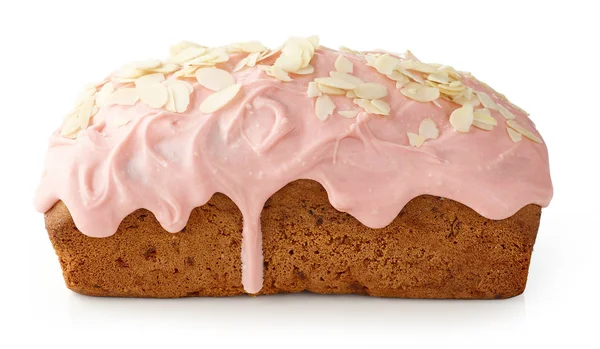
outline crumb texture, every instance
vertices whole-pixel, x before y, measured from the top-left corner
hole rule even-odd
[[[264,263],[264,285],[260,294],[288,293],[306,291],[327,294],[357,293],[383,297],[491,299],[511,297],[522,293],[525,287],[530,259],[542,209],[536,205],[525,206],[510,218],[495,221],[484,218],[471,209],[455,201],[424,195],[411,200],[390,225],[381,229],[369,229],[348,214],[337,211],[329,203],[326,191],[316,181],[298,180],[282,188],[267,201],[261,215]],[[228,296],[245,294],[241,282],[241,265],[242,215],[233,202],[223,194],[215,194],[208,203],[192,211],[188,224],[181,232],[172,234],[164,231],[151,213],[145,210],[138,210],[126,217],[115,234],[106,238],[88,237],[77,230],[65,205],[59,201],[45,216],[48,233],[60,261],[67,287],[78,293],[97,296],[145,297]]]

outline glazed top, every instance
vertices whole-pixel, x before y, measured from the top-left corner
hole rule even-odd
[[[311,179],[323,184],[332,205],[339,211],[347,212],[372,229],[387,226],[410,199],[426,193],[455,200],[491,219],[506,219],[527,204],[548,205],[552,195],[547,149],[527,114],[476,78],[443,65],[422,63],[409,52],[403,55],[380,52],[359,52],[344,48],[337,51],[318,46],[318,38],[292,38],[277,50],[269,50],[255,41],[211,49],[187,41],[173,46],[167,61],[152,60],[128,64],[99,83],[87,87],[60,129],[52,134],[42,179],[34,201],[38,211],[47,212],[59,199],[66,204],[78,229],[87,236],[104,237],[114,234],[123,218],[141,207],[150,210],[167,232],[179,232],[186,224],[192,209],[206,203],[218,191],[235,201],[243,216],[242,282],[246,291],[254,294],[262,289],[262,258],[260,214],[266,200],[279,189],[296,179]]]

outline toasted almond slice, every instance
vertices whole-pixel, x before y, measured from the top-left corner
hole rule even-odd
[[[168,62],[171,63],[183,64],[194,59],[203,55],[207,52],[207,48],[200,46],[190,46],[183,49],[175,55],[171,57],[169,57]]]
[[[379,115],[389,115],[391,109],[388,103],[382,100],[374,99],[376,100],[372,100],[371,102],[376,109],[380,111]]]
[[[307,94],[309,98],[321,96],[321,94],[322,94],[317,85],[317,83],[313,82],[309,82],[308,85]]]
[[[506,122],[509,127],[518,132],[527,138],[528,138],[533,141],[538,143],[542,143],[542,140],[535,135],[531,132],[516,122],[516,120],[507,120]]]
[[[386,53],[376,58],[373,65],[378,72],[385,75],[390,75],[400,63],[399,59],[390,55]]]
[[[174,73],[174,76],[177,77],[181,77],[194,78],[195,76],[195,72],[201,67],[197,66],[185,66],[180,70]]]
[[[272,66],[268,72],[266,73],[280,80],[286,82],[292,81],[287,72],[280,68],[276,66]]]
[[[427,138],[421,135],[413,133],[407,132],[407,134],[409,141],[410,145],[414,147],[419,147],[422,145],[423,145]]]
[[[250,53],[246,58],[247,58],[247,64],[249,67],[253,67],[256,65],[260,52],[252,52],[254,53]]]
[[[319,84],[317,84],[317,87],[322,93],[332,95],[345,95],[346,93],[346,91],[342,89],[337,88]]]
[[[190,47],[194,47],[198,48],[203,46],[196,43],[188,41],[180,41],[170,47],[169,52],[171,56],[175,56],[177,55],[184,50]]]
[[[353,110],[346,110],[344,111],[338,111],[338,114],[345,118],[354,118],[357,116],[358,112],[359,111]]]
[[[137,91],[139,95],[140,100],[147,105],[152,108],[157,109],[163,107],[167,103],[168,97],[167,87],[162,84],[158,82],[152,83],[144,83],[137,87]]]
[[[76,113],[73,113],[66,119],[61,129],[60,135],[64,137],[71,138],[75,139],[77,135],[76,132],[81,129],[80,128],[81,123]]]
[[[311,65],[307,65],[307,66],[298,70],[293,72],[294,74],[301,75],[305,75],[312,74],[314,71],[314,67]]]
[[[502,116],[506,118],[508,120],[516,119],[516,117],[514,114],[501,104],[497,103],[498,110]]]
[[[249,60],[248,56],[243,58],[237,62],[233,69],[233,72],[236,72],[242,69],[248,65]]]
[[[360,99],[358,98],[353,100],[353,102],[364,109],[367,113],[374,114],[381,114],[381,111],[374,106],[369,99]]]
[[[365,82],[361,79],[357,77],[347,73],[338,71],[332,71],[329,73],[330,77],[344,80],[356,85],[358,85],[363,83]]]
[[[425,81],[421,76],[420,74],[416,73],[413,72],[400,67],[397,67],[396,70],[413,80],[419,83],[419,84],[423,84]]]
[[[377,83],[364,83],[357,86],[354,90],[355,95],[359,98],[370,99],[379,99],[387,96],[387,89],[384,85]]]
[[[407,84],[411,81],[410,80],[407,76],[396,70],[395,70],[390,74],[389,73],[388,78],[397,82],[401,83],[402,85]]]
[[[356,84],[350,82],[345,80],[331,77],[324,77],[320,78],[316,78],[314,81],[321,85],[332,87],[345,90],[352,90],[356,88]]]
[[[336,60],[334,64],[336,70],[343,73],[352,73],[353,71],[353,66],[352,62],[342,55],[339,55]]]
[[[172,92],[173,101],[175,112],[182,113],[186,111],[190,102],[190,92],[187,86],[182,81],[174,80],[170,80],[168,84],[168,89]],[[165,105],[168,101],[169,95],[167,95],[167,99],[165,101]]]
[[[279,47],[278,49],[272,50],[263,51],[258,58],[257,61],[258,62],[265,60],[281,52],[282,47]]]
[[[419,135],[420,135],[428,139],[437,139],[439,136],[439,131],[436,124],[432,119],[428,118],[426,118],[420,123],[419,130]]]
[[[275,61],[274,66],[275,66],[287,72],[294,72],[302,68],[303,64],[302,53],[301,48],[300,51],[297,55],[287,54],[283,54]]]
[[[235,84],[235,78],[228,72],[224,70],[217,68],[212,67],[208,68],[201,68],[196,71],[196,78],[199,84],[208,89],[214,91],[219,91],[231,85]]]
[[[108,97],[114,92],[114,88],[113,84],[110,81],[105,84],[101,88],[96,95],[96,99],[95,100],[98,107],[103,107],[106,103]]]
[[[204,99],[200,106],[200,110],[202,113],[209,114],[214,112],[220,109],[229,103],[238,93],[242,85],[238,83],[229,86],[221,90],[210,95]]]
[[[80,107],[78,113],[78,118],[80,123],[79,127],[83,130],[87,128],[89,126],[89,122],[91,117],[92,111],[94,104],[95,99],[93,97],[89,97]]]
[[[362,52],[351,49],[345,46],[340,46],[339,50],[340,52],[344,52],[359,56],[363,56],[364,55]]]
[[[134,105],[138,101],[139,97],[137,92],[135,88],[122,88],[114,91],[107,99],[106,104],[109,105],[117,104],[120,105]]]
[[[437,73],[438,72],[438,68],[432,65],[427,64],[413,59],[405,59],[407,60],[402,60],[399,64],[400,67],[409,70],[413,70],[429,74]]]
[[[474,120],[488,125],[495,126],[497,125],[497,121],[494,117],[493,118],[489,109],[484,108],[482,109],[478,109],[474,110]]]
[[[474,118],[473,111],[473,107],[469,104],[467,104],[453,111],[450,116],[450,123],[456,130],[460,132],[465,133],[469,132],[470,128],[473,123]]]
[[[509,127],[506,128],[506,129],[510,139],[514,142],[519,142],[522,140],[522,136],[521,133],[518,132]]]
[[[478,128],[489,131],[493,129],[495,127],[492,125],[488,124],[475,120],[474,120],[472,125]]]
[[[401,89],[401,93],[405,96],[416,101],[421,102],[428,102],[433,101],[440,97],[440,92],[437,88],[424,86],[420,84],[416,83],[408,83]]]
[[[444,84],[438,84],[437,86],[440,90],[442,92],[448,94],[457,94],[462,92],[466,90],[466,86],[462,85],[458,85]]]
[[[475,93],[478,98],[483,106],[486,108],[494,110],[498,110],[498,106],[497,105],[494,101],[487,93],[480,91],[475,91]]]
[[[317,98],[315,105],[315,111],[318,118],[322,121],[326,120],[333,112],[336,106],[333,101],[330,97],[326,95],[322,95]]]
[[[372,66],[374,66],[377,58],[379,56],[372,53],[369,53],[365,55],[365,59],[367,63],[367,65]]]
[[[353,99],[357,97],[355,93],[353,92],[355,91],[347,91],[346,93],[346,97],[349,98]]]
[[[432,74],[429,74],[427,77],[428,80],[439,83],[444,84],[449,84],[450,82],[448,76],[441,73],[436,73]]]
[[[160,73],[153,73],[155,74],[151,74],[145,75],[135,80],[135,86],[139,88],[140,86],[149,84],[158,83],[159,83],[165,80],[164,74]]]
[[[473,107],[477,107],[481,104],[479,99],[475,96],[473,96],[469,99],[462,94],[460,95],[452,98],[452,101],[457,104],[463,105],[468,103],[472,105]]]

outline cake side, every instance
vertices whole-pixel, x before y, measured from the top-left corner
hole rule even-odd
[[[525,287],[530,258],[542,210],[538,205],[527,205],[510,218],[491,221],[456,201],[430,196],[420,196],[410,201],[391,224],[381,229],[370,229],[346,213],[337,211],[330,203],[323,187],[314,181],[298,180],[284,187],[267,200],[261,215],[264,261],[264,285],[260,294],[282,293],[307,291],[327,294],[354,293],[385,297],[490,299],[511,297],[522,293]],[[45,215],[50,238],[59,257],[67,286],[75,292],[98,296],[155,297],[228,296],[246,293],[242,287],[240,254],[242,235],[242,216],[234,203],[222,194],[216,194],[207,204],[194,209],[184,230],[173,234],[165,231],[150,212],[140,209],[127,217],[114,235],[106,238],[88,237],[77,230],[65,205],[59,202]]]

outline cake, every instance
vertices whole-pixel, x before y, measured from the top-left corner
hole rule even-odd
[[[356,293],[382,297],[491,299],[511,297],[523,293],[542,210],[552,199],[547,148],[527,113],[471,74],[440,64],[423,63],[410,52],[358,51],[343,47],[336,51],[319,45],[318,37],[291,38],[275,51],[253,41],[212,48],[186,41],[173,45],[166,60],[146,60],[126,64],[101,81],[87,86],[60,127],[51,136],[45,167],[35,200],[36,209],[44,214],[48,234],[60,261],[67,287],[78,293],[97,296],[164,297],[255,295],[306,291],[327,294]]]

